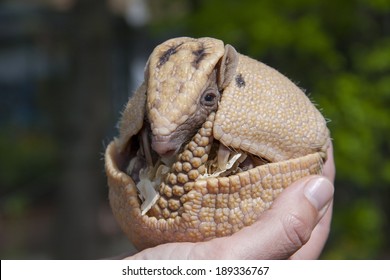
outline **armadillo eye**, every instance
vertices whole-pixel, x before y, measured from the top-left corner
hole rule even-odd
[[[202,97],[201,101],[203,105],[207,106],[211,106],[215,105],[218,100],[218,93],[217,93],[214,91],[206,91]]]
[[[216,97],[214,93],[209,93],[205,95],[204,100],[207,102],[212,102]]]

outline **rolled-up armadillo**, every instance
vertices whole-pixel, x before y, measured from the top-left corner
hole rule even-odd
[[[196,39],[184,37],[169,40],[157,46],[150,56],[145,69],[145,80],[129,100],[119,123],[119,135],[108,146],[104,157],[109,188],[109,200],[115,217],[123,230],[138,249],[150,247],[169,242],[197,242],[230,235],[251,224],[265,211],[269,208],[280,192],[296,180],[308,175],[321,173],[329,142],[329,132],[324,118],[303,92],[282,74],[260,62],[238,53],[233,47],[213,38],[202,38]]]

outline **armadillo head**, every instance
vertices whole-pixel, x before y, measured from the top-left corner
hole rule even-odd
[[[145,72],[145,79],[147,83],[147,115],[151,126],[152,138],[152,148],[161,156],[176,153],[183,143],[188,140],[203,123],[210,112],[216,110],[220,99],[219,85],[223,83],[220,71],[221,60],[226,52],[222,41],[210,38],[195,39],[184,37],[166,41],[155,48],[150,57]]]

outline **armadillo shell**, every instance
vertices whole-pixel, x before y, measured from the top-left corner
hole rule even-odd
[[[321,174],[323,159],[320,153],[315,153],[289,160],[261,165],[228,177],[209,178],[196,181],[192,189],[188,194],[191,200],[184,203],[184,212],[179,216],[167,219],[151,217],[141,214],[141,203],[134,180],[123,171],[126,165],[126,155],[130,151],[122,152],[118,141],[114,140],[108,146],[105,153],[105,167],[108,178],[109,192],[109,199],[114,215],[120,226],[135,246],[140,250],[146,248],[169,242],[194,242],[203,241],[218,237],[228,236],[249,225],[256,221],[260,214],[269,208],[274,200],[282,190],[298,179],[313,174]]]

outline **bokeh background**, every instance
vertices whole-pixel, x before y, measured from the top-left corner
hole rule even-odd
[[[104,148],[117,133],[116,122],[128,97],[142,81],[145,62],[154,46],[169,38],[179,36],[201,37],[206,36],[215,37],[235,46],[240,53],[247,54],[272,66],[301,86],[327,117],[334,142],[334,150],[337,169],[334,215],[330,237],[321,259],[390,259],[390,0],[238,0],[183,0],[14,0],[0,2],[0,258],[5,259],[75,259],[104,258],[131,251],[132,247],[120,231],[109,209],[103,158]]]

